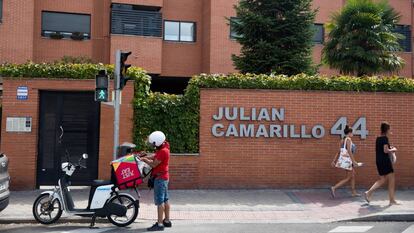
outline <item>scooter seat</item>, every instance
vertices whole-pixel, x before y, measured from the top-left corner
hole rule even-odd
[[[113,184],[111,180],[93,180],[92,185],[93,186],[100,186]]]

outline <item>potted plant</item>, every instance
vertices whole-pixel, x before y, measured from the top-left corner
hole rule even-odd
[[[84,34],[80,32],[73,32],[71,36],[71,39],[76,40],[84,40]]]
[[[65,36],[63,35],[59,32],[55,32],[51,34],[50,33],[50,38],[53,39],[61,39]]]

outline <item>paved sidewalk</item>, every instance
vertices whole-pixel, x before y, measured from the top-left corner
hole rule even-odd
[[[322,223],[353,219],[361,218],[369,216],[414,216],[414,190],[397,191],[397,198],[403,205],[388,207],[387,191],[381,190],[374,194],[372,203],[368,206],[362,197],[352,198],[347,190],[337,190],[337,199],[331,199],[328,189],[310,189],[308,190],[174,190],[170,191],[170,198],[172,205],[172,219],[199,222],[264,222],[287,223]],[[34,221],[32,214],[32,204],[41,190],[32,191],[12,192],[9,206],[0,215],[0,222],[17,223]],[[156,214],[156,208],[152,203],[152,191],[142,190],[141,197],[140,210],[138,218],[143,221],[155,219]],[[75,204],[77,208],[87,207],[88,189],[83,190],[73,190]],[[79,218],[68,216],[64,214],[62,220],[80,222]]]

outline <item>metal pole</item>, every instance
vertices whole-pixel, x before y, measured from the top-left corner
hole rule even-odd
[[[117,152],[119,144],[119,131],[120,111],[120,75],[121,69],[120,65],[121,59],[121,50],[117,50],[116,52],[115,67],[115,72],[114,87],[115,91],[114,106],[115,113],[114,114],[114,144],[113,157],[115,161],[117,153]]]

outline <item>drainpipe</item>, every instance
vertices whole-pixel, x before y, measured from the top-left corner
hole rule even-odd
[[[411,34],[410,42],[411,44],[411,78],[413,78],[414,76],[414,72],[413,68],[414,64],[413,49],[413,28],[414,14],[413,16],[414,12],[414,0],[413,0],[411,6],[411,28],[410,26]]]

